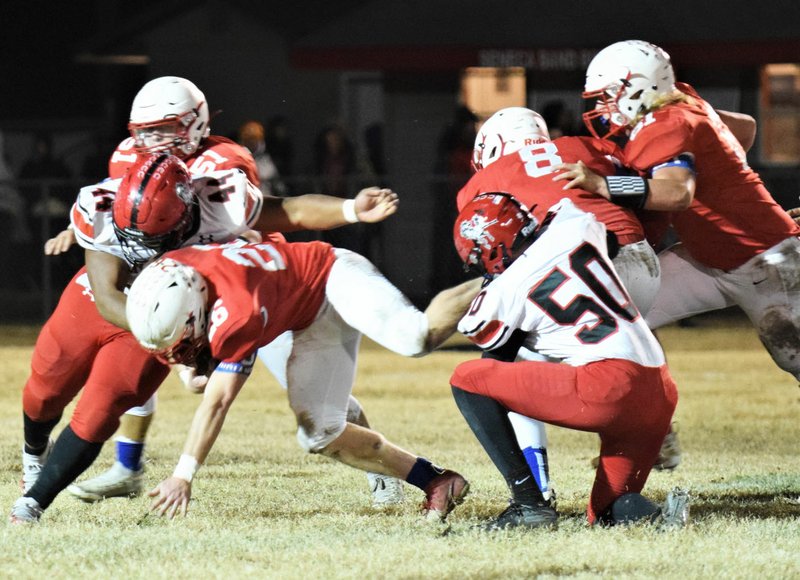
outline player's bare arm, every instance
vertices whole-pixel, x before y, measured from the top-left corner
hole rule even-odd
[[[209,379],[203,399],[195,413],[181,458],[172,476],[164,480],[148,493],[153,499],[150,509],[161,516],[165,515],[171,519],[177,514],[186,515],[191,494],[191,482],[195,472],[204,461],[213,446],[225,420],[228,411],[247,379],[247,375],[236,373],[215,371]]]
[[[719,110],[715,110],[721,119],[737,139],[745,151],[749,151],[755,141],[757,126],[756,121],[752,116],[742,113]]]
[[[126,330],[130,330],[125,314],[126,297],[123,291],[130,275],[130,271],[126,263],[121,259],[108,253],[87,249],[85,253],[85,261],[89,279],[95,299],[97,308],[101,316],[109,322]]]
[[[76,238],[72,228],[68,228],[58,233],[55,237],[49,239],[45,242],[44,249],[45,255],[58,255],[67,252],[76,242]]]
[[[321,194],[310,194],[289,198],[265,197],[262,211],[254,228],[263,231],[274,231],[287,232],[301,230],[326,230],[356,222],[377,223],[396,213],[399,202],[397,194],[390,190],[373,187],[361,190],[355,199],[348,200]]]
[[[680,211],[688,208],[694,198],[695,188],[695,177],[691,171],[682,167],[665,167],[654,172],[652,178],[647,180],[647,194],[645,202],[639,209],[662,211]],[[577,188],[597,194],[612,201],[617,202],[612,196],[607,178],[597,174],[580,161],[576,163],[568,163],[559,165],[555,167],[556,174],[552,181],[565,181],[564,190]]]
[[[456,331],[459,320],[464,316],[472,301],[480,290],[483,282],[483,278],[478,278],[463,283],[459,285],[442,291],[434,297],[425,312],[429,325],[429,330],[426,345],[426,351],[430,352],[439,346]]]

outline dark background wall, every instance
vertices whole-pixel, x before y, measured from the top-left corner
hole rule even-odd
[[[230,135],[247,119],[265,120],[279,114],[288,117],[296,152],[295,173],[306,173],[311,169],[313,139],[322,127],[336,120],[348,128],[355,143],[361,143],[365,127],[379,122],[384,128],[386,181],[402,195],[402,211],[378,230],[368,253],[401,288],[420,301],[430,295],[439,252],[434,246],[435,231],[451,226],[434,222],[436,144],[457,103],[461,68],[484,64],[521,64],[527,68],[528,105],[535,108],[552,98],[562,98],[578,110],[585,64],[598,49],[619,39],[640,38],[660,44],[670,52],[679,77],[695,84],[713,105],[758,115],[758,69],[768,62],[800,62],[800,2],[795,1],[679,0],[668,2],[563,0],[556,3],[527,0],[484,1],[388,0],[290,1],[208,0],[129,3],[118,0],[52,2],[38,1],[5,1],[0,12],[5,33],[0,39],[0,120],[9,168],[16,173],[31,153],[36,132],[51,134],[55,151],[75,178],[75,193],[87,158],[107,156],[125,132],[130,101],[148,79],[169,74],[191,78],[205,93],[212,110],[222,109],[212,122],[214,133]],[[762,170],[782,204],[792,205],[799,191],[796,166]],[[27,298],[36,304],[34,318],[44,315],[52,303],[37,294],[58,283],[44,279],[48,264],[28,259],[21,267],[34,269]],[[46,231],[35,222],[37,236]],[[19,273],[3,271],[3,279]]]

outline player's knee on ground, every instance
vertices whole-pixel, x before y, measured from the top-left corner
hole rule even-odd
[[[641,521],[652,521],[660,514],[660,507],[653,502],[638,493],[626,493],[615,500],[608,509],[598,516],[596,520],[590,523],[606,526],[635,523]]]
[[[344,421],[326,426],[322,425],[318,426],[298,416],[298,421],[297,440],[301,448],[308,453],[325,453],[325,449],[341,435],[347,425]]]

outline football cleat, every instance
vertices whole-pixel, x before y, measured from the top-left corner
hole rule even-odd
[[[367,478],[369,483],[372,496],[372,506],[378,508],[401,504],[404,498],[403,482],[396,478],[384,475],[367,472]]]
[[[426,499],[422,506],[425,519],[432,521],[444,521],[449,513],[464,500],[469,491],[469,482],[457,472],[445,469],[429,483],[425,489]]]
[[[539,529],[557,529],[558,513],[550,503],[543,503],[535,505],[528,505],[511,502],[507,508],[494,519],[480,526],[482,530],[491,532],[516,528]]]
[[[38,502],[33,497],[22,496],[16,500],[12,508],[9,519],[12,524],[27,524],[36,523],[39,521],[44,510],[40,506]]]
[[[116,462],[109,470],[90,480],[68,486],[67,491],[76,497],[86,502],[94,502],[113,497],[135,497],[142,493],[144,468],[134,471],[124,467],[120,462]]]
[[[681,451],[678,439],[675,422],[670,427],[669,431],[665,437],[654,466],[655,470],[671,470],[677,467],[681,461]]]
[[[48,458],[53,446],[53,441],[49,440],[44,452],[40,455],[35,455],[26,453],[23,446],[22,457],[22,463],[23,473],[20,482],[20,486],[23,493],[27,493],[35,484]]]
[[[654,522],[660,529],[674,529],[687,527],[689,523],[689,518],[691,498],[690,494],[685,490],[676,487],[668,493],[667,497],[663,505],[661,506],[660,511]]]

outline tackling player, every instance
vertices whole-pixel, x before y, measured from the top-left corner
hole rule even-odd
[[[126,308],[131,330],[142,346],[165,362],[204,367],[210,357],[210,376],[203,398],[195,414],[183,452],[173,474],[149,493],[154,499],[152,509],[170,517],[187,511],[193,477],[210,451],[222,427],[228,410],[249,376],[257,349],[289,329],[294,335],[291,351],[286,354],[287,393],[298,423],[297,439],[305,451],[322,454],[351,466],[406,480],[426,493],[423,508],[428,519],[441,520],[467,495],[469,484],[459,473],[439,468],[389,442],[378,432],[347,422],[347,406],[354,379],[358,349],[362,333],[391,350],[405,356],[420,356],[435,348],[454,332],[456,323],[481,285],[476,279],[438,294],[424,313],[418,310],[361,255],[320,242],[291,244],[234,242],[217,246],[197,246],[170,252],[144,269],[131,286]]]
[[[625,135],[629,138],[624,148],[625,164],[639,172],[640,177],[603,178],[581,164],[565,164],[555,180],[567,180],[567,187],[578,187],[596,192],[625,207],[662,211],[675,229],[681,243],[661,253],[662,284],[646,319],[652,329],[697,314],[738,304],[747,315],[776,364],[800,381],[800,287],[796,273],[800,270],[800,228],[774,200],[755,171],[748,166],[744,149],[752,143],[755,132],[754,120],[746,115],[716,111],[686,83],[676,83],[668,53],[653,44],[632,39],[610,45],[595,56],[587,70],[584,98],[595,100],[595,108],[583,116],[588,127],[599,136]]]
[[[93,462],[105,441],[117,429],[121,413],[146,401],[165,378],[168,369],[150,357],[145,357],[126,328],[123,290],[129,279],[132,266],[175,246],[216,240],[227,241],[253,228],[271,231],[334,227],[348,223],[354,216],[365,221],[379,221],[396,211],[396,195],[385,190],[366,189],[354,201],[318,195],[263,200],[260,191],[238,170],[216,172],[206,176],[191,176],[180,159],[162,152],[140,157],[121,180],[112,180],[82,189],[72,212],[73,226],[80,242],[87,247],[85,270],[80,271],[66,288],[54,313],[41,330],[31,362],[32,373],[23,390],[25,445],[23,456],[23,481],[25,495],[16,501],[10,518],[16,522],[35,521],[58,494]],[[72,419],[53,446],[48,440],[66,405],[83,388]],[[125,361],[125,373],[119,373],[119,361]]]
[[[647,518],[683,526],[688,515],[688,495],[673,492],[662,509],[640,495],[669,426],[677,401],[677,392],[658,342],[648,329],[608,259],[606,229],[591,215],[579,210],[566,198],[548,211],[541,223],[508,193],[484,193],[465,204],[453,228],[456,247],[465,265],[487,276],[489,280],[457,328],[485,351],[515,352],[522,346],[564,362],[530,361],[504,362],[489,357],[460,364],[450,378],[456,403],[485,450],[504,476],[509,470],[508,461],[518,446],[508,416],[509,410],[559,426],[598,433],[601,440],[600,458],[587,512],[589,522],[613,524]],[[516,499],[496,518],[486,524],[483,529],[556,527],[558,513],[540,497],[526,504]]]

